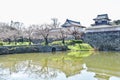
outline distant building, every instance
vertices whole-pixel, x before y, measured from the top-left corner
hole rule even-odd
[[[65,28],[69,29],[67,28],[72,29],[76,28],[80,31],[82,31],[86,28],[83,26],[81,26],[80,22],[75,21],[67,19],[66,19],[65,23],[61,26],[64,28]]]
[[[83,26],[81,26],[80,22],[77,21],[73,21],[73,20],[66,19],[65,23],[62,25],[62,27],[64,31],[67,32],[68,35],[67,36],[68,39],[74,39],[75,38],[79,39],[81,37],[81,35],[85,30],[86,27]],[[75,35],[75,36],[72,35]],[[76,37],[75,37],[76,36]]]
[[[109,19],[108,14],[100,14],[102,15],[97,15],[97,17],[93,19],[95,22],[96,23],[92,24],[92,26],[103,25],[110,25],[110,23],[111,19]]]
[[[77,27],[83,27],[83,28],[85,27],[81,26],[80,22],[75,21],[67,19],[66,19],[65,23],[61,26],[65,28],[70,27],[74,27],[72,26]]]

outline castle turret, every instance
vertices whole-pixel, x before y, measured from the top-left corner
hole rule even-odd
[[[92,24],[92,26],[103,25],[110,25],[110,23],[111,19],[109,19],[108,14],[100,14],[102,15],[97,15],[97,17],[93,19],[95,22],[96,23]]]

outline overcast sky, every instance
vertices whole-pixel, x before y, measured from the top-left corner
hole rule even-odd
[[[120,0],[0,0],[0,22],[10,22],[10,20],[24,22],[22,23],[29,24],[36,24],[49,23],[51,22],[51,18],[58,18],[62,25],[67,18],[73,20],[82,22],[81,23],[81,25],[86,26],[88,26],[93,23],[93,21],[92,19],[96,17],[99,14],[103,14],[107,13],[109,16],[109,18],[113,20],[120,19]]]

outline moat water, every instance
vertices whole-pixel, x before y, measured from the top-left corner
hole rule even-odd
[[[47,53],[34,53],[18,54],[4,55],[0,55],[0,80],[120,80],[120,52],[99,52],[87,51],[73,52],[67,51],[69,52],[65,52]]]

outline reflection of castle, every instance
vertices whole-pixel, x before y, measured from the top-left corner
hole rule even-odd
[[[120,55],[117,55],[113,53],[109,53],[109,54],[108,56],[108,52],[103,53],[105,54],[101,53],[97,53],[97,54],[93,56],[89,56],[89,57],[84,59],[85,62],[88,68],[88,71],[93,72],[95,73],[95,77],[99,80],[109,80],[112,76],[119,77],[120,75],[120,68],[119,67],[120,63],[117,61],[120,61]],[[113,78],[112,80],[114,80]]]
[[[87,68],[90,68],[86,66],[88,65],[84,64],[83,65],[84,70],[81,71],[81,74],[88,75],[89,75],[89,77],[93,78],[88,80],[109,80],[110,76],[102,73],[96,72],[93,68],[93,70]],[[86,77],[88,77],[87,75]],[[85,80],[86,80],[86,79],[85,78]]]

